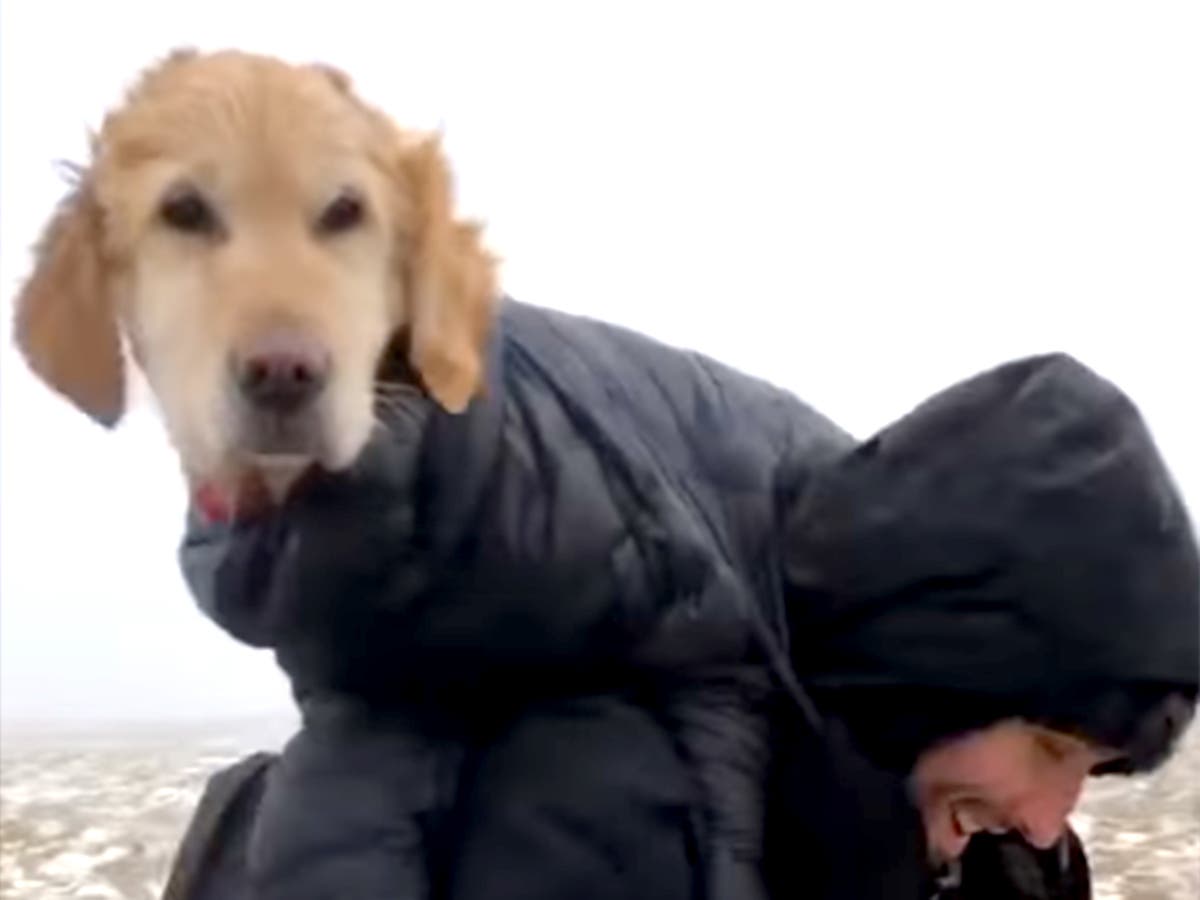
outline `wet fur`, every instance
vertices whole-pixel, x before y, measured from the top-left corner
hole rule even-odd
[[[493,257],[483,248],[478,225],[455,218],[450,174],[437,137],[404,131],[356,96],[347,75],[325,65],[294,65],[272,58],[231,51],[209,54],[181,50],[147,70],[95,136],[90,161],[44,231],[32,273],[17,297],[15,338],[34,372],[88,415],[109,427],[120,421],[126,402],[125,348],[147,377],[189,479],[215,479],[243,465],[231,420],[227,371],[229,354],[270,321],[293,321],[319,338],[333,358],[333,376],[321,402],[330,451],[322,462],[335,470],[352,462],[374,428],[375,375],[381,355],[399,329],[407,332],[408,362],[427,392],[448,411],[461,411],[481,388],[487,336],[497,292]],[[179,183],[194,184],[212,199],[223,224],[217,235],[180,234],[162,223],[163,196]],[[362,226],[341,235],[320,234],[312,225],[324,204],[347,184],[361,195],[366,213]]]

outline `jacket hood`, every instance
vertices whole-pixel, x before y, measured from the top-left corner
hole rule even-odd
[[[793,660],[801,677],[894,765],[908,766],[922,749],[942,738],[1012,716],[1039,720],[1126,750],[1128,768],[1147,768],[1163,756],[1192,713],[1200,672],[1200,576],[1195,535],[1179,493],[1136,406],[1119,389],[1070,357],[1058,354],[1020,359],[968,379],[937,395],[828,467],[794,508],[787,532]]]

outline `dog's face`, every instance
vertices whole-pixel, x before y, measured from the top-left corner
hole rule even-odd
[[[337,470],[352,463],[374,429],[375,379],[381,355],[399,328],[408,331],[409,362],[432,398],[451,411],[461,411],[481,386],[484,349],[495,291],[492,261],[480,245],[477,227],[453,219],[449,176],[436,141],[404,133],[356,98],[340,72],[237,53],[180,54],[151,70],[105,123],[95,141],[93,161],[45,234],[33,274],[18,299],[16,338],[35,372],[95,418],[111,425],[124,408],[121,335],[150,383],[189,477],[200,482],[282,459]]]

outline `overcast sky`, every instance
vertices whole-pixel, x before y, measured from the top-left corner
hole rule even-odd
[[[610,319],[701,350],[788,387],[863,436],[950,382],[1011,357],[1042,350],[1067,350],[1115,380],[1141,404],[1195,509],[1200,501],[1200,326],[1200,6],[1193,2],[817,3],[432,3],[322,3],[3,0],[0,11],[0,292],[5,309],[0,387],[0,711],[6,717],[155,717],[250,713],[288,707],[287,691],[269,656],[238,646],[195,612],[175,567],[184,498],[172,456],[151,413],[138,407],[116,433],[104,433],[32,380],[9,346],[9,303],[30,262],[28,249],[63,188],[52,163],[82,157],[87,133],[139,69],[174,46],[239,47],[336,64],[405,125],[444,127],[466,210],[489,221],[492,246],[505,257],[504,286],[517,298]]]

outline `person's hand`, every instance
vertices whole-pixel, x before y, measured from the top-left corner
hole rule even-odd
[[[994,835],[982,834],[974,835],[960,863],[958,885],[940,894],[937,900],[1091,900],[1090,869],[1084,849],[1078,837],[1069,828],[1059,843],[1049,850],[1038,850],[1016,834]]]

